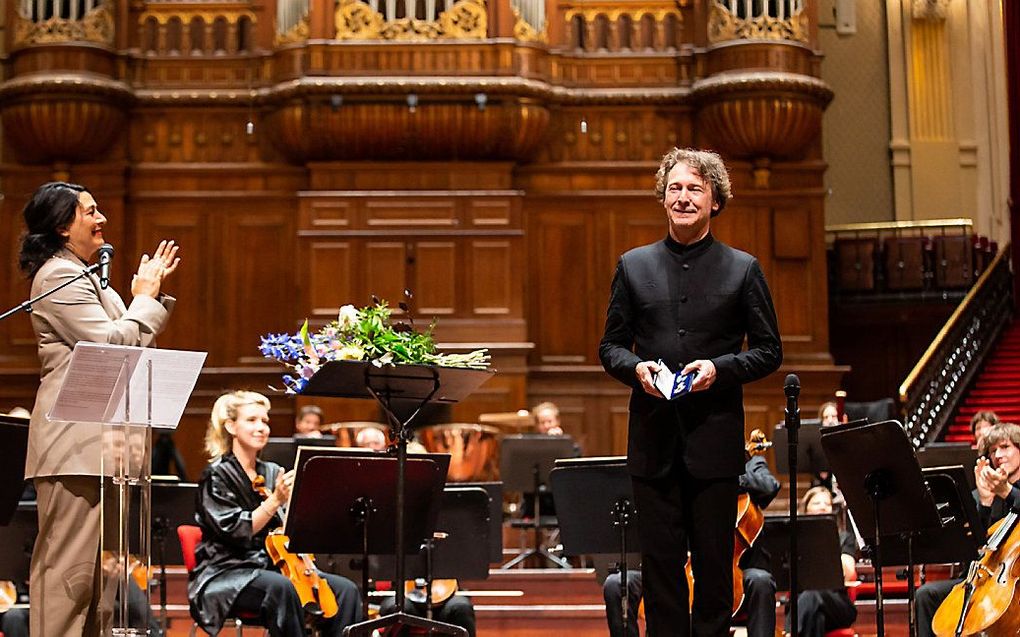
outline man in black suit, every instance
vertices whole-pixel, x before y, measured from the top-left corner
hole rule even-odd
[[[656,195],[663,204],[669,224],[665,240],[632,250],[620,257],[614,278],[600,357],[606,372],[633,388],[630,403],[628,461],[638,513],[648,634],[655,637],[696,635],[702,637],[727,635],[732,601],[731,571],[738,479],[744,468],[742,384],[762,378],[778,369],[782,359],[782,348],[770,292],[756,258],[714,240],[710,231],[710,219],[723,210],[730,196],[729,178],[721,158],[712,152],[675,148],[664,157],[656,176]],[[690,393],[668,402],[655,387],[653,378],[660,360],[673,371],[697,372]],[[697,585],[690,611],[686,578],[682,576],[688,548]]]
[[[743,575],[744,597],[741,607],[746,615],[747,637],[774,637],[776,624],[776,582],[770,570],[770,556],[760,541],[755,543],[742,554],[739,565]],[[638,624],[636,614],[642,595],[642,577],[640,572],[629,571],[628,578],[629,607],[634,610],[625,632],[623,627],[621,601],[622,591],[620,572],[609,574],[603,585],[603,589],[610,637],[639,637]],[[768,507],[780,490],[780,484],[772,474],[764,457],[756,455],[749,458],[745,466],[745,472],[738,478],[738,492],[748,493],[752,503],[762,510]]]

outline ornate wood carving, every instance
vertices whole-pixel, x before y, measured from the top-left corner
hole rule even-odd
[[[516,8],[512,7],[511,9],[514,19],[514,36],[518,41],[525,42],[548,42],[547,23],[543,25],[542,29],[538,30],[532,25],[523,19],[520,13]]]
[[[26,163],[69,161],[87,161],[107,151],[113,142],[119,138],[125,126],[126,114],[125,108],[132,96],[128,87],[121,82],[102,78],[87,78],[71,73],[50,73],[16,77],[0,85],[0,116],[4,127],[5,139]]]
[[[336,106],[325,96],[285,102],[270,112],[266,123],[274,142],[280,150],[299,162],[332,159],[402,159],[414,156],[420,159],[528,159],[542,140],[549,120],[549,112],[543,105],[529,99],[497,96],[488,97],[483,109],[478,106],[474,91],[455,94],[436,95],[414,93],[413,83],[401,82],[408,93],[416,96],[417,102],[412,110],[404,96],[378,95],[359,95],[348,88],[340,105]]]
[[[297,328],[303,318],[327,321],[343,302],[366,302],[371,293],[394,298],[413,287],[421,324],[439,315],[438,337],[445,342],[490,344],[501,375],[454,412],[465,421],[484,411],[511,411],[547,397],[564,403],[568,426],[593,454],[623,451],[627,390],[601,372],[596,355],[615,258],[626,248],[656,240],[666,232],[661,208],[650,193],[656,163],[671,144],[704,145],[723,150],[733,174],[736,203],[712,225],[722,240],[756,253],[773,288],[790,366],[811,365],[819,398],[840,373],[829,357],[824,264],[822,163],[816,133],[829,91],[817,78],[819,57],[808,45],[761,41],[708,46],[707,13],[675,0],[568,0],[547,4],[547,42],[514,27],[510,1],[486,3],[489,33],[472,40],[335,40],[335,4],[330,0],[309,0],[307,23],[276,42],[275,3],[124,0],[117,5],[117,49],[92,43],[37,45],[12,50],[0,90],[0,113],[5,127],[2,243],[12,263],[19,230],[17,210],[36,185],[56,175],[89,184],[111,216],[111,236],[126,264],[165,235],[185,242],[187,256],[172,285],[180,300],[162,346],[209,350],[210,361],[177,439],[196,464],[209,407],[222,388],[278,385],[277,368],[262,362],[255,347],[259,333]],[[1,362],[20,371],[12,387],[29,386],[36,351],[27,322],[0,324]],[[774,378],[747,391],[748,422],[768,423],[776,417]],[[274,400],[273,422],[286,434],[293,401]],[[364,413],[362,403],[338,407],[333,419]],[[126,291],[131,272],[118,268],[118,290]],[[20,297],[15,276],[6,297],[10,306]]]
[[[789,16],[772,16],[766,12],[756,15],[741,17],[732,13],[727,7],[717,0],[711,0],[708,30],[708,38],[712,43],[742,39],[755,40],[789,40],[807,42],[809,23],[806,12],[802,9]],[[763,3],[758,6],[769,7],[772,3]]]
[[[487,25],[487,10],[485,0],[459,0],[452,6],[440,14],[436,20],[425,20],[407,17],[388,20],[366,3],[359,0],[340,0],[336,10],[336,40],[347,40],[423,41],[445,39],[480,39],[486,37]]]
[[[823,111],[832,97],[832,92],[823,81],[804,72],[814,67],[814,54],[807,48],[796,44],[748,42],[731,44],[709,51],[705,65],[714,72],[705,78],[695,80],[691,89],[691,99],[697,104],[696,121],[705,138],[712,139],[716,148],[731,156],[756,159],[795,158],[804,156],[819,136]],[[766,167],[759,175],[760,185],[767,185],[768,172]]]
[[[33,22],[19,15],[14,26],[14,47],[36,44],[47,44],[73,42],[93,42],[111,46],[114,42],[114,18],[110,3],[103,3],[89,11],[81,20],[73,20],[54,17],[41,22]]]

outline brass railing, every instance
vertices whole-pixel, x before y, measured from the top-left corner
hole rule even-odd
[[[1010,249],[1008,245],[1001,250],[945,324],[899,388],[899,398],[903,411],[905,428],[914,446],[919,447],[936,437],[944,429],[955,410],[965,390],[976,375],[984,358],[1011,317],[1013,304],[1012,293],[1012,277],[1008,255]]]

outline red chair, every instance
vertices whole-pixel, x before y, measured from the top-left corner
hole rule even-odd
[[[202,538],[202,532],[200,527],[192,525],[181,525],[177,527],[177,531],[185,566],[189,576],[197,564],[196,555],[196,549]],[[227,619],[225,625],[233,621],[236,631],[236,637],[242,637],[242,626],[255,626],[264,628],[258,613],[241,613],[236,617]],[[197,629],[197,624],[193,623],[189,635],[195,637]],[[264,635],[269,634],[264,629]]]

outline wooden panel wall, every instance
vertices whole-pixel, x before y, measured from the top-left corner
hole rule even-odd
[[[28,287],[15,271],[20,206],[40,183],[58,177],[87,184],[110,219],[108,237],[116,245],[115,288],[126,294],[138,256],[169,236],[182,243],[182,266],[167,287],[179,301],[160,346],[209,351],[208,364],[176,438],[193,467],[202,465],[201,439],[211,403],[223,389],[280,387],[279,368],[258,355],[258,336],[331,320],[342,303],[367,304],[373,294],[395,304],[412,290],[412,315],[420,328],[438,318],[437,337],[447,349],[490,346],[498,375],[451,413],[456,420],[472,420],[485,411],[512,411],[549,399],[561,404],[566,428],[593,454],[625,452],[627,389],[603,374],[597,356],[613,269],[620,252],[665,236],[664,211],[652,195],[653,177],[661,155],[676,143],[726,149],[727,123],[761,126],[759,122],[716,122],[720,139],[711,139],[698,118],[716,100],[735,106],[721,113],[743,113],[742,104],[772,90],[799,108],[772,114],[802,132],[791,152],[772,158],[769,148],[730,153],[735,199],[713,225],[717,238],[757,255],[773,290],[787,354],[784,370],[747,390],[748,425],[768,425],[779,419],[782,374],[802,372],[807,408],[820,402],[838,386],[841,372],[829,355],[823,226],[823,169],[810,121],[829,98],[815,80],[820,55],[802,44],[737,42],[741,46],[709,47],[702,3],[669,4],[657,28],[672,35],[638,54],[614,40],[602,51],[584,49],[563,14],[571,3],[549,2],[550,41],[526,42],[515,40],[506,2],[493,3],[491,40],[351,43],[334,40],[332,1],[310,1],[309,39],[275,47],[272,4],[218,3],[215,13],[254,30],[244,48],[233,34],[225,50],[170,41],[155,22],[191,14],[179,3],[118,2],[118,31],[114,48],[67,43],[12,50],[4,77],[39,82],[62,97],[65,130],[76,133],[110,117],[123,117],[128,125],[91,136],[105,145],[87,153],[52,142],[39,154],[32,141],[52,137],[50,121],[28,119],[35,129],[5,132],[0,257],[6,263],[0,300],[7,307],[24,297]],[[31,403],[37,364],[29,320],[19,317],[0,326],[0,409]],[[696,95],[696,80],[744,67],[800,74],[805,81],[756,88],[749,96],[738,86]],[[88,111],[46,76],[51,68],[81,75],[101,111]],[[377,419],[377,408],[363,401],[323,401],[328,421]],[[278,396],[272,412],[275,434],[289,434],[298,400]],[[1,81],[0,89],[30,105],[49,106],[45,90],[19,94],[18,82]],[[26,166],[15,147],[41,163]]]

